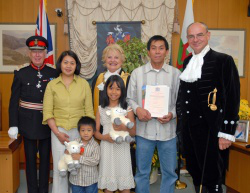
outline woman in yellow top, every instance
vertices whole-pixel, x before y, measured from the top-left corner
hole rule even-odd
[[[64,51],[58,59],[56,65],[56,69],[60,75],[59,77],[49,82],[46,88],[44,97],[43,110],[43,124],[48,124],[52,131],[51,134],[52,145],[53,165],[53,186],[52,193],[68,193],[68,177],[60,177],[58,168],[57,168],[59,160],[64,153],[65,149],[64,142],[67,141],[71,141],[79,137],[79,134],[77,128],[77,123],[82,116],[88,116],[94,118],[94,114],[93,110],[91,89],[87,81],[82,78],[78,76],[80,72],[81,64],[77,56],[74,52],[70,51]]]

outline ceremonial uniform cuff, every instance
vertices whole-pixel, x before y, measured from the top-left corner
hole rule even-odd
[[[235,137],[232,135],[220,132],[218,133],[218,137],[219,137],[229,140],[233,142],[235,142]]]

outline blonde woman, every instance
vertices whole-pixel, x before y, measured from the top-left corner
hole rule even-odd
[[[98,106],[102,104],[104,94],[103,92],[105,83],[110,76],[113,75],[118,75],[122,78],[124,82],[126,87],[127,87],[129,80],[130,75],[122,70],[122,65],[125,61],[125,57],[124,52],[121,46],[117,44],[110,44],[110,45],[106,47],[103,51],[102,60],[104,63],[105,68],[106,66],[106,71],[100,74],[97,78],[93,80],[92,87],[93,96],[94,108],[95,115],[98,108]]]

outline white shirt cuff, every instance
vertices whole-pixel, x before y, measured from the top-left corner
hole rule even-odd
[[[219,137],[229,140],[233,142],[235,142],[235,137],[232,135],[221,132],[219,132],[218,134],[218,138]]]

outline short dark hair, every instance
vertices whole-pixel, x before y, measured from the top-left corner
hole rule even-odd
[[[83,116],[83,118],[82,116],[78,122],[77,126],[79,133],[80,131],[81,126],[86,125],[90,126],[90,128],[91,126],[94,132],[96,131],[96,123],[94,119],[90,117],[86,116]]]
[[[169,50],[169,45],[165,37],[164,37],[160,35],[155,35],[153,36],[148,40],[147,47],[148,52],[150,49],[150,47],[153,41],[164,41],[165,46],[166,50]]]
[[[69,50],[63,52],[62,53],[59,57],[56,63],[56,70],[58,74],[62,73],[61,68],[61,63],[65,56],[71,56],[76,62],[76,68],[74,74],[78,75],[80,74],[81,64],[79,59],[77,55],[73,51]]]
[[[121,95],[119,99],[119,103],[122,109],[127,109],[128,104],[127,106],[126,97],[127,95],[125,85],[123,80],[120,76],[116,75],[113,75],[109,77],[105,84],[104,91],[104,97],[102,102],[101,107],[104,108],[108,106],[109,106],[109,98],[107,92],[108,87],[111,87],[115,82],[117,85],[121,90]]]

